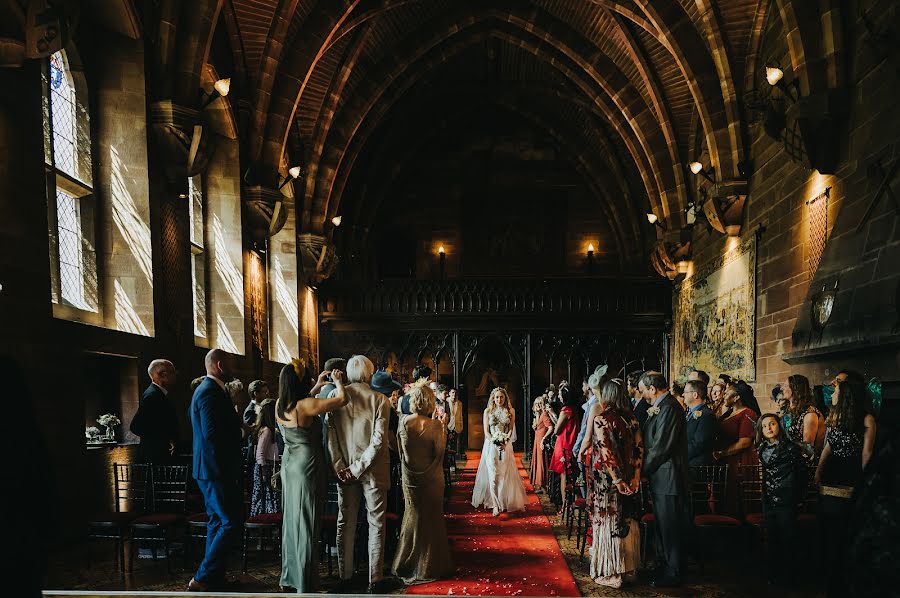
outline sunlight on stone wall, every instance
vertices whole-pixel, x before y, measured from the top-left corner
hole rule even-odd
[[[291,201],[285,201],[284,206],[288,212],[287,221],[282,230],[271,238],[269,244],[269,265],[270,313],[269,317],[270,333],[270,352],[272,360],[281,363],[288,363],[292,358],[299,355],[299,318],[297,296],[297,266],[295,234],[295,213]]]
[[[150,332],[141,320],[134,308],[128,295],[117,278],[114,282],[115,288],[115,317],[116,329],[122,331],[146,336],[150,336]]]
[[[99,146],[97,156],[99,175],[96,187],[103,231],[102,243],[98,248],[98,261],[102,263],[103,285],[104,326],[128,333],[150,336],[154,335],[153,273],[150,218],[145,95],[142,42],[116,38],[114,47],[100,57],[107,67],[96,69],[100,76],[96,98],[96,112]]]
[[[210,162],[204,179],[206,200],[207,251],[209,255],[209,277],[208,296],[210,345],[241,355],[246,354],[245,325],[245,306],[240,194],[240,178],[238,152],[238,144],[235,140],[221,139]]]

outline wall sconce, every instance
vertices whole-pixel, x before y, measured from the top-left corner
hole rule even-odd
[[[340,226],[342,222],[342,216],[338,215],[331,219],[332,224],[336,227]]]
[[[660,227],[663,231],[667,230],[667,227],[664,222],[660,220],[656,214],[649,210],[646,215],[647,221],[651,224]]]
[[[786,83],[784,79],[784,72],[776,63],[768,62],[765,67],[765,77],[768,84],[773,87],[777,87],[792,103],[796,103],[797,99],[791,89],[792,87],[797,90],[797,79],[793,80],[791,84]]]
[[[588,273],[592,272],[593,268],[593,263],[594,251],[595,251],[593,243],[589,243],[587,251],[587,261]]]
[[[209,106],[214,100],[220,97],[225,97],[229,94],[230,88],[230,78],[224,78],[216,81],[213,86],[213,90],[210,94],[206,95],[203,89],[200,89],[201,97],[206,96],[200,110],[202,110]]]
[[[676,262],[676,270],[679,275],[686,275],[688,272],[693,261],[687,259],[683,259]]]
[[[441,244],[438,249],[439,263],[439,276],[442,280],[445,275],[445,271],[446,253],[443,244]]]
[[[694,161],[689,164],[689,168],[691,172],[695,175],[699,175],[704,177],[711,183],[715,184],[715,180],[713,179],[711,175],[714,171],[714,168],[704,169],[703,164],[698,161]]]
[[[284,179],[280,184],[278,188],[279,191],[289,182],[298,178],[302,173],[302,167],[299,165],[291,167],[288,171],[289,176]]]

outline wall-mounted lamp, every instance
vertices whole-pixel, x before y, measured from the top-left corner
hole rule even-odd
[[[201,88],[201,97],[205,96],[205,99],[201,107],[202,110],[209,106],[214,100],[220,97],[225,97],[229,94],[230,88],[230,78],[224,78],[216,81],[213,86],[213,91],[207,95],[205,93]]]
[[[683,259],[676,262],[676,270],[679,275],[686,275],[689,271],[692,261],[687,259]]]
[[[797,80],[793,81],[791,87],[784,79],[784,71],[776,64],[769,62],[765,68],[765,77],[768,84],[773,87],[777,87],[792,103],[796,103],[797,99],[791,89],[793,86],[796,90]]]
[[[280,190],[289,182],[298,178],[302,173],[302,167],[299,165],[290,168],[288,171],[289,176],[284,179],[280,184],[278,188]]]
[[[651,224],[659,227],[664,230],[667,230],[667,227],[663,221],[661,221],[657,215],[651,211],[648,211],[646,215],[647,221]]]
[[[438,249],[439,263],[439,276],[442,280],[445,275],[445,271],[446,253],[443,244],[441,244]]]
[[[342,216],[338,215],[331,219],[332,224],[336,227],[340,226],[342,222]]]
[[[689,164],[689,169],[694,175],[698,175],[702,176],[715,185],[715,180],[712,178],[711,173],[714,172],[712,168],[708,169],[704,169],[703,165],[698,161],[694,161]]]
[[[594,253],[595,249],[593,243],[589,243],[587,250],[587,262],[588,272],[592,272],[593,268],[593,261]]]

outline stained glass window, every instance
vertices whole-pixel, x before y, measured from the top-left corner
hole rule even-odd
[[[78,178],[76,140],[77,141],[75,92],[70,80],[69,74],[65,68],[61,52],[51,55],[49,84],[50,90],[51,123],[53,136],[53,152],[54,166],[74,178]]]

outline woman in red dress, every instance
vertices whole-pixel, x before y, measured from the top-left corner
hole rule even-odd
[[[554,432],[557,438],[549,470],[560,475],[560,489],[562,500],[562,512],[567,507],[566,492],[567,471],[573,468],[577,471],[577,467],[574,463],[573,448],[580,429],[582,411],[579,399],[581,393],[576,393],[568,387],[564,387],[559,394],[564,403],[559,415]]]
[[[531,463],[531,482],[535,491],[538,492],[545,486],[546,476],[544,461],[543,441],[546,435],[552,430],[553,426],[551,419],[547,412],[548,408],[543,397],[539,397],[535,406],[535,421],[533,425],[535,432],[533,451]]]
[[[719,443],[720,449],[713,452],[713,458],[720,464],[728,465],[725,495],[725,511],[732,514],[739,514],[739,506],[738,487],[741,465],[758,465],[758,456],[752,445],[755,437],[755,425],[760,413],[758,404],[751,388],[744,381],[738,381],[733,389],[727,390],[724,401],[726,408],[730,410],[730,414],[719,422]]]

